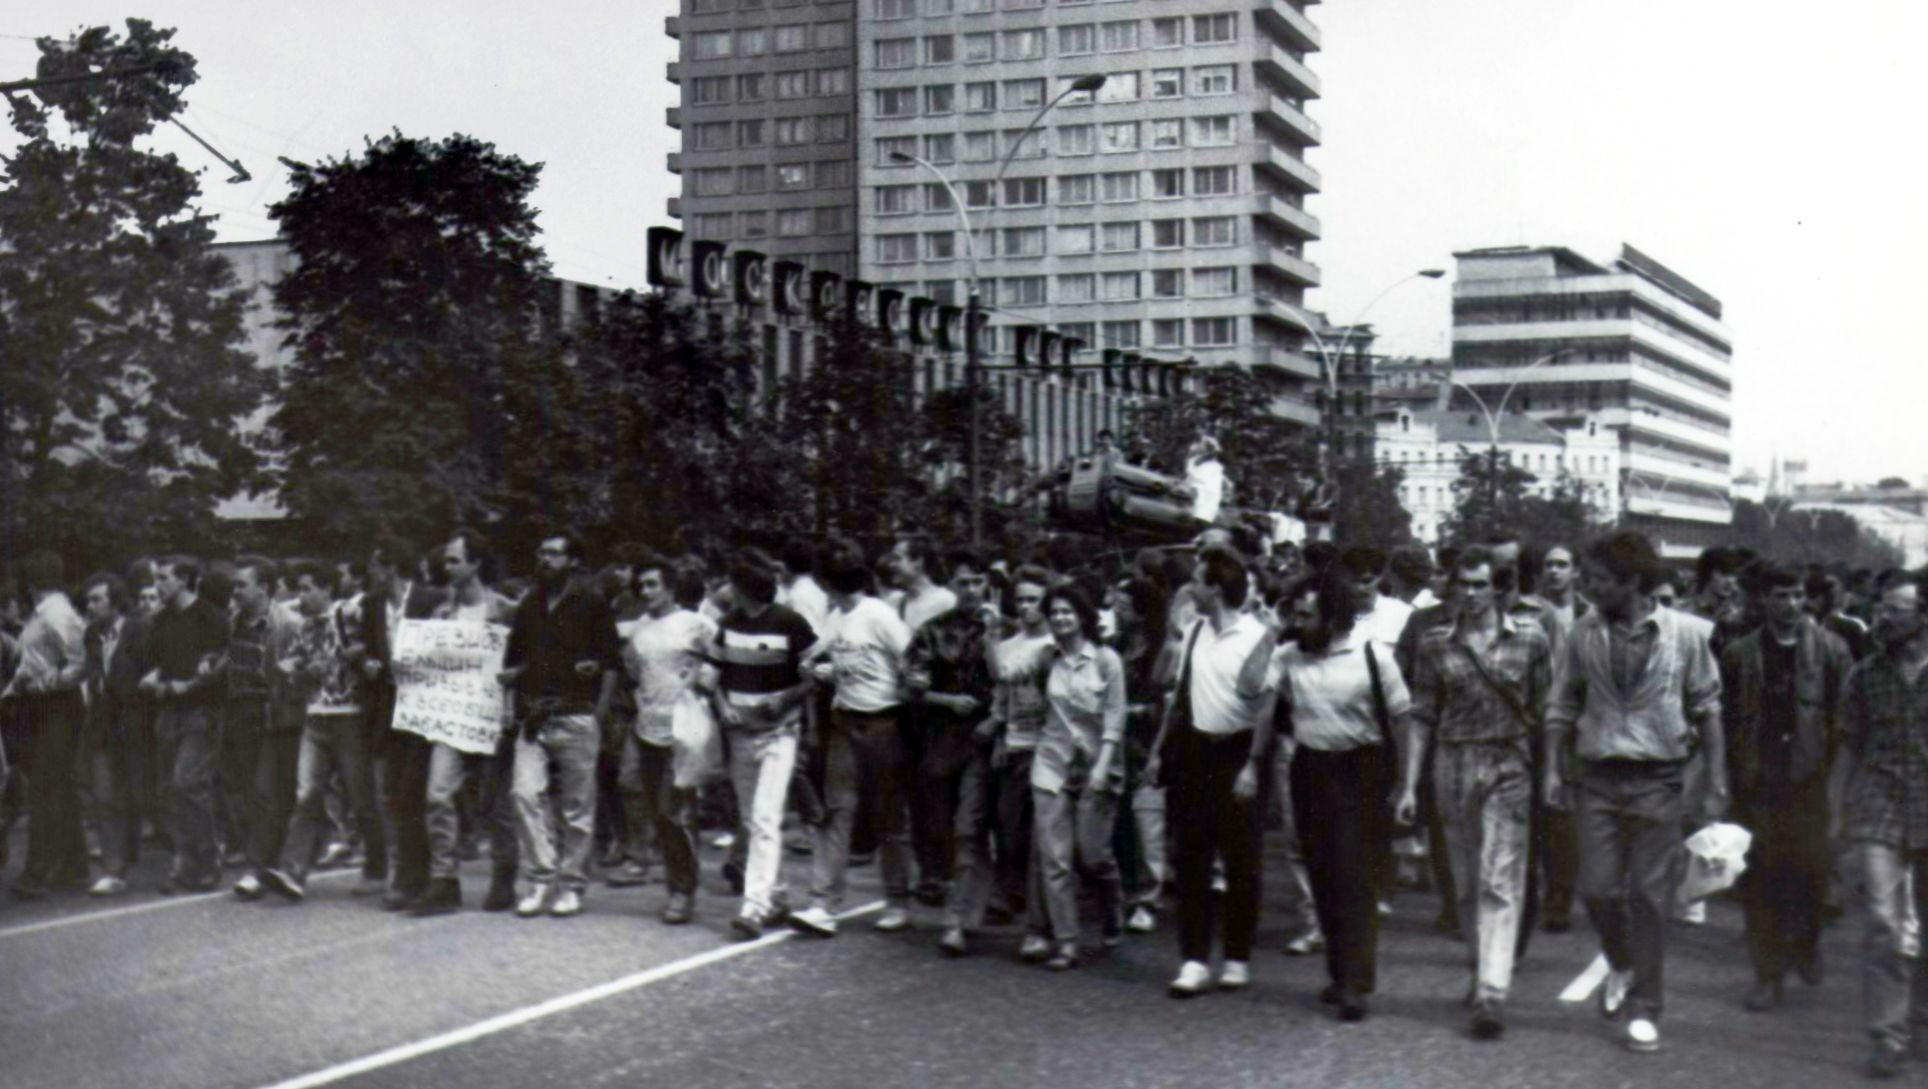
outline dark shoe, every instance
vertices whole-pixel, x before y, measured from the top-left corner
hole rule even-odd
[[[1340,988],[1335,984],[1329,984],[1320,992],[1319,1001],[1325,1005],[1336,1006],[1340,1005],[1343,999],[1343,994]]]
[[[1744,1007],[1751,1012],[1766,1012],[1778,1006],[1782,999],[1782,987],[1778,981],[1759,981],[1744,1001]]]
[[[763,922],[752,913],[744,912],[738,914],[731,920],[730,927],[734,939],[747,941],[759,938],[764,934]]]
[[[1368,1015],[1368,1005],[1364,996],[1343,993],[1339,996],[1338,1007],[1338,1016],[1341,1021],[1351,1023],[1362,1022]]]
[[[681,925],[689,923],[693,916],[693,908],[692,897],[686,893],[672,892],[661,914],[661,921],[668,925]]]
[[[987,925],[994,926],[1000,926],[1007,925],[1015,921],[1018,916],[1009,907],[994,903],[986,908],[984,920]]]
[[[1498,1005],[1490,1001],[1475,1002],[1470,1025],[1471,1036],[1475,1039],[1485,1041],[1497,1040],[1503,1035],[1505,1027]]]
[[[949,958],[960,958],[966,955],[968,951],[967,939],[965,933],[961,927],[952,926],[945,929],[938,943],[940,954]]]
[[[1079,959],[1079,951],[1076,943],[1064,943],[1057,946],[1052,954],[1045,962],[1045,967],[1052,971],[1064,971],[1077,967]]]
[[[1894,1078],[1900,1075],[1906,1063],[1906,1052],[1902,1049],[1884,1041],[1876,1043],[1866,1066],[1866,1074],[1872,1078],[1885,1080]]]
[[[286,871],[275,868],[265,868],[260,871],[260,879],[266,888],[293,902],[301,902],[305,897],[305,888],[302,882]],[[183,888],[192,888],[191,884],[183,883]]]
[[[742,867],[733,862],[725,862],[721,868],[722,874],[730,890],[732,895],[741,897],[744,893],[745,883],[744,871]]]
[[[481,907],[484,912],[494,913],[508,911],[516,905],[514,873],[499,873],[492,876],[490,887],[482,902]]]
[[[1795,972],[1804,984],[1811,987],[1818,987],[1825,981],[1820,950],[1816,948],[1799,958],[1795,966]]]
[[[438,878],[432,880],[426,892],[408,906],[407,913],[413,917],[428,917],[456,913],[462,908],[462,896],[459,878]]]

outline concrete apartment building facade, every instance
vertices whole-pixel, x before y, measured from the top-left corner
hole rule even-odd
[[[1685,557],[1719,541],[1731,518],[1731,460],[1732,342],[1717,299],[1629,245],[1612,264],[1600,264],[1562,247],[1504,247],[1459,253],[1453,296],[1453,378],[1475,389],[1491,409],[1516,384],[1506,409],[1535,417],[1559,430],[1590,416],[1617,434],[1620,446],[1621,512],[1632,525],[1652,532],[1669,558]],[[1476,412],[1470,395],[1455,387],[1450,406]]]
[[[1461,478],[1461,459],[1466,452],[1482,453],[1492,445],[1493,436],[1476,412],[1445,410],[1408,402],[1392,403],[1377,424],[1375,447],[1379,463],[1401,471],[1400,500],[1411,516],[1414,536],[1427,545],[1441,544],[1443,523],[1458,506],[1454,486]],[[1559,429],[1528,416],[1510,414],[1499,423],[1498,447],[1504,460],[1535,475],[1527,494],[1549,498],[1565,477],[1581,490],[1606,521],[1621,507],[1620,438],[1591,416]]]
[[[683,44],[670,76],[683,90],[669,121],[683,130],[683,149],[670,164],[684,178],[684,195],[671,205],[688,235],[761,250],[942,303],[964,305],[975,251],[981,298],[991,317],[984,358],[1009,361],[1017,325],[1040,325],[1085,341],[1084,364],[1109,347],[1156,359],[1254,365],[1272,384],[1277,412],[1310,428],[1318,425],[1319,368],[1303,349],[1316,318],[1302,304],[1320,272],[1303,254],[1321,226],[1303,207],[1321,180],[1304,156],[1321,135],[1304,108],[1320,87],[1304,59],[1320,42],[1300,0],[899,0],[684,0],[668,26]],[[1081,77],[1105,75],[1102,89],[1071,94],[1020,147],[1018,139],[1043,106]],[[743,96],[743,84],[800,72],[780,95]],[[945,180],[955,188],[973,227],[968,241]],[[771,187],[745,194],[746,171],[753,190],[766,169]],[[810,117],[810,141],[796,125],[770,126]],[[898,153],[923,159],[942,174],[898,159]],[[742,146],[745,130],[766,143]]]

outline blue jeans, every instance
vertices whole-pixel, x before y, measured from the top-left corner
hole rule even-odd
[[[164,707],[157,714],[155,724],[159,811],[168,814],[175,851],[170,875],[177,880],[213,880],[219,876],[219,863],[215,848],[214,792],[217,742],[212,710],[202,707]]]
[[[1658,1020],[1663,1004],[1663,972],[1666,929],[1683,866],[1683,771],[1678,763],[1622,761],[1585,761],[1573,798],[1580,850],[1579,889],[1613,970],[1634,972],[1628,1007],[1633,1015]]]
[[[873,783],[877,791],[878,855],[887,901],[898,908],[908,904],[910,864],[906,788],[907,768],[896,712],[860,713],[837,708],[832,712],[830,729],[824,734],[826,820],[814,829],[811,905],[835,911],[845,895],[851,835],[859,805],[860,783]]]
[[[1909,909],[1910,875],[1916,916],[1928,919],[1928,854],[1909,852],[1884,844],[1864,843],[1856,845],[1863,876],[1862,892],[1867,910],[1863,944],[1864,1007],[1871,1037],[1901,1049],[1909,1043],[1913,990],[1922,983],[1925,961],[1905,955],[1903,938]]]
[[[539,725],[524,730],[515,740],[512,784],[522,876],[534,885],[553,884],[579,892],[586,888],[588,863],[592,852],[598,765],[601,746],[600,726],[591,714],[559,714],[547,716]],[[555,826],[558,812],[562,826]]]
[[[283,853],[284,866],[297,880],[304,879],[331,824],[325,809],[325,794],[336,773],[340,775],[346,790],[353,819],[362,836],[365,850],[364,877],[380,881],[386,874],[386,853],[381,821],[375,805],[372,769],[366,747],[366,735],[361,714],[308,715],[302,731],[297,766],[296,803]]]

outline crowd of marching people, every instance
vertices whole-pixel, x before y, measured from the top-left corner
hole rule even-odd
[[[1239,527],[1212,526],[1187,548],[1085,554],[1064,537],[1019,556],[991,556],[906,534],[876,556],[851,541],[663,553],[619,543],[595,566],[577,536],[557,530],[524,562],[464,528],[425,551],[383,540],[349,562],[160,556],[73,582],[55,553],[25,555],[1,645],[7,825],[29,821],[12,896],[125,895],[143,849],[169,855],[159,890],[302,902],[318,869],[358,863],[352,895],[411,916],[480,909],[554,918],[579,914],[592,885],[663,885],[662,923],[693,920],[704,834],[727,839],[734,935],[839,933],[850,867],[874,858],[887,898],[875,930],[931,926],[943,956],[983,953],[1015,926],[1019,959],[1064,971],[1176,915],[1175,999],[1252,986],[1265,840],[1281,848],[1288,953],[1325,955],[1324,1001],[1342,1021],[1366,1019],[1378,982],[1377,929],[1403,879],[1440,892],[1439,930],[1466,945],[1468,1032],[1500,1038],[1515,965],[1533,930],[1566,931],[1578,899],[1609,963],[1598,1001],[1630,1049],[1659,1048],[1667,929],[1705,909],[1678,896],[1688,834],[1719,819],[1752,833],[1740,897],[1755,977],[1746,1008],[1775,1010],[1788,977],[1821,981],[1820,930],[1840,910],[1836,858],[1844,852],[1866,917],[1863,972],[1874,1076],[1899,1073],[1911,1038],[1918,897],[1928,893],[1928,738],[1923,574],[1796,568],[1720,547],[1683,572],[1632,530],[1585,542],[1490,541],[1456,548],[1276,546]],[[413,731],[398,713],[397,644],[405,624],[438,619],[503,630],[500,740],[478,752]],[[487,890],[464,890],[460,865],[487,852]],[[807,888],[786,884],[785,852],[809,855]]]

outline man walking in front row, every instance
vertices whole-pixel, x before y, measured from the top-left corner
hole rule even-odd
[[[210,891],[220,879],[220,864],[214,844],[214,778],[217,738],[216,713],[221,687],[216,666],[227,646],[230,624],[222,611],[198,596],[200,565],[195,559],[173,555],[156,563],[155,577],[163,605],[149,626],[147,672],[139,689],[156,702],[155,755],[162,809],[166,812],[174,845],[174,861],[160,891]]]
[[[1417,812],[1418,781],[1429,739],[1438,745],[1432,763],[1435,791],[1474,972],[1471,1031],[1477,1039],[1496,1039],[1504,1030],[1501,1010],[1508,993],[1527,904],[1527,874],[1532,840],[1529,816],[1533,789],[1533,748],[1538,745],[1551,685],[1551,659],[1548,635],[1531,620],[1502,613],[1496,608],[1492,555],[1475,546],[1458,555],[1455,573],[1456,622],[1423,632],[1417,657],[1402,789],[1395,810],[1399,823],[1411,823]]]
[[[1631,1004],[1624,1040],[1632,1050],[1649,1053],[1660,1048],[1658,1023],[1662,1008],[1665,929],[1678,880],[1684,768],[1698,745],[1708,766],[1707,815],[1716,820],[1726,807],[1727,769],[1720,716],[1720,680],[1708,637],[1670,610],[1656,608],[1652,595],[1665,570],[1649,539],[1636,531],[1621,531],[1592,544],[1583,557],[1584,587],[1596,610],[1574,625],[1548,714],[1545,798],[1555,808],[1568,805],[1561,759],[1571,738],[1580,766],[1571,801],[1577,815],[1580,890],[1612,968],[1601,992],[1602,1013],[1612,1019]]]
[[[1834,775],[1844,813],[1834,819],[1860,859],[1867,920],[1863,946],[1863,986],[1868,1030],[1875,1043],[1866,1071],[1879,1079],[1901,1074],[1913,1029],[1912,991],[1924,967],[1905,950],[1911,890],[1917,915],[1928,918],[1928,748],[1928,688],[1924,688],[1924,669],[1928,667],[1927,575],[1890,582],[1880,599],[1875,624],[1876,651],[1856,665],[1850,677],[1844,711],[1844,741]]]

